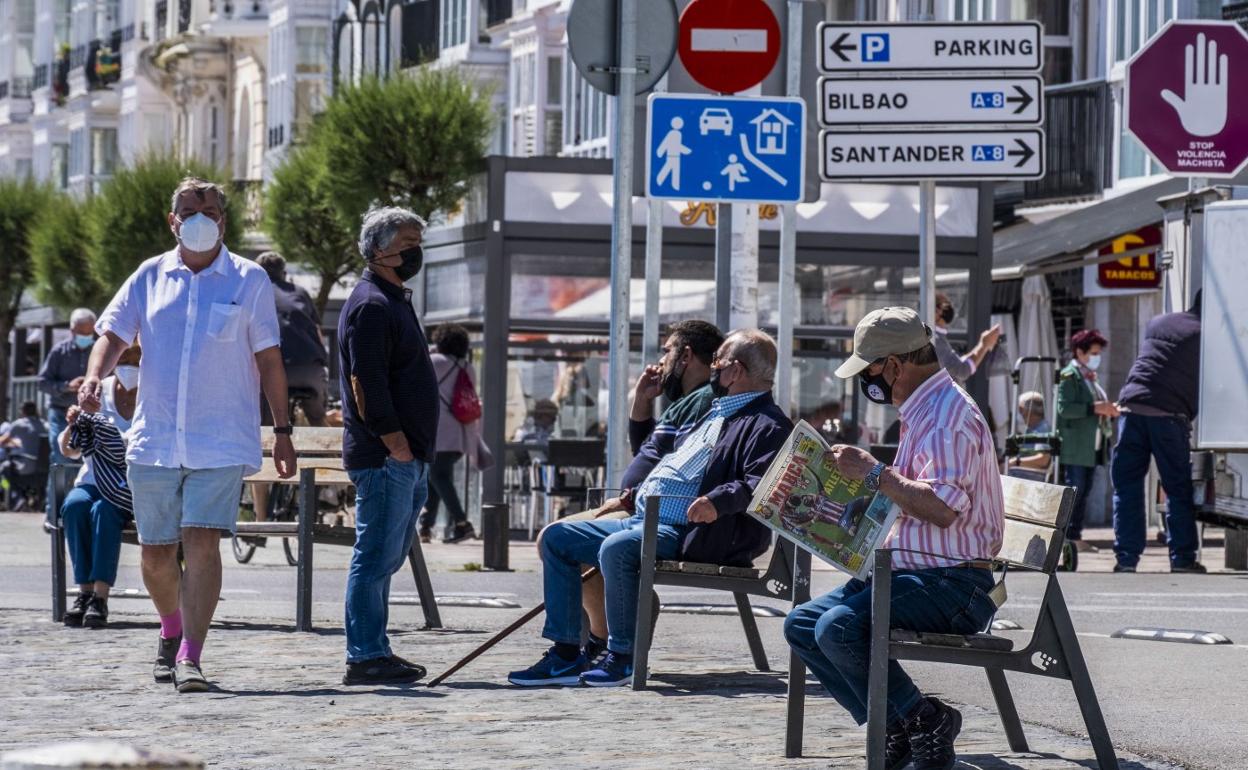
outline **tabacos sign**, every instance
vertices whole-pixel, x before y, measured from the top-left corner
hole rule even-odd
[[[1097,252],[1103,257],[1132,252],[1138,252],[1134,255],[1098,263],[1097,283],[1104,289],[1155,289],[1161,285],[1161,273],[1156,262],[1162,239],[1161,229],[1156,226],[1148,226],[1131,233],[1120,236]],[[1137,253],[1142,249],[1149,249],[1144,253]]]

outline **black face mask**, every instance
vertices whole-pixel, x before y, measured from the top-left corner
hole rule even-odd
[[[727,396],[730,388],[720,382],[722,370],[717,368],[712,370],[709,380],[709,384],[713,395],[717,398],[721,398]]]
[[[879,374],[873,375],[865,373],[859,375],[860,390],[867,399],[878,404],[892,405],[893,385],[888,383],[882,369]]]
[[[664,395],[670,402],[674,402],[683,396],[683,371],[679,373],[674,368],[665,375],[661,384],[662,391]]]
[[[398,277],[405,282],[413,277],[419,272],[423,265],[423,250],[420,245],[416,245],[403,250],[399,254],[402,260],[401,264],[394,269]]]
[[[940,311],[940,319],[946,324],[951,324],[955,317],[955,313],[954,308],[950,305],[944,305]]]

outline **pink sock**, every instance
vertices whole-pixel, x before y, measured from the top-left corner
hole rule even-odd
[[[179,637],[182,633],[182,618],[180,609],[169,615],[159,615],[161,624],[160,637],[163,639],[170,639]]]
[[[203,646],[203,642],[196,642],[187,638],[182,639],[175,661],[189,660],[199,664]]]

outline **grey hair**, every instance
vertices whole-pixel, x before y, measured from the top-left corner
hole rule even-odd
[[[96,314],[91,310],[87,308],[76,308],[70,315],[70,326],[75,326],[82,322],[87,321],[94,323],[97,319]]]
[[[175,189],[171,197],[170,212],[177,214],[177,203],[180,196],[188,192],[192,192],[202,199],[207,192],[216,192],[221,209],[224,214],[227,207],[227,196],[223,187],[213,182],[195,176],[188,176],[183,178]]]
[[[755,329],[733,331],[721,346],[718,358],[722,360],[736,360],[743,364],[751,377],[758,382],[769,386],[774,384],[777,361],[777,348],[774,339],[763,331]]]
[[[1043,395],[1037,391],[1029,391],[1021,394],[1018,400],[1018,408],[1030,414],[1043,414],[1045,409],[1045,400]]]
[[[376,207],[371,209],[363,216],[358,243],[360,254],[367,260],[373,259],[378,251],[388,248],[400,229],[406,226],[415,226],[423,232],[427,225],[426,220],[410,210],[402,207]]]

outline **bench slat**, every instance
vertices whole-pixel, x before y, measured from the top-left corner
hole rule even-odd
[[[759,578],[759,570],[755,568],[740,567],[690,562],[680,562],[672,560],[659,560],[656,564],[656,569],[661,572],[719,576],[734,578],[755,579]]]
[[[346,471],[341,469],[341,462],[327,462],[331,467],[318,466],[313,459],[299,458],[299,468],[312,467],[316,468],[316,483],[321,484],[331,484],[350,485],[351,481]],[[249,482],[288,484],[295,485],[299,483],[299,473],[288,479],[283,479],[279,476],[271,458],[264,458],[261,470],[244,480]]]
[[[1007,519],[1005,523],[1003,542],[997,558],[1013,566],[1050,573],[1056,566],[1061,549],[1056,547],[1060,542],[1061,531],[1047,526],[1011,519]]]
[[[1064,526],[1065,522],[1061,520],[1064,513],[1068,519],[1067,507],[1073,507],[1073,491],[1063,486],[1002,475],[1001,480],[1005,505],[1005,514],[1008,518],[1021,520],[1050,527]],[[1070,502],[1065,501],[1069,490]]]
[[[339,427],[314,427],[296,426],[292,438],[292,442],[297,454],[301,455],[305,454],[340,455],[342,449],[343,429]],[[270,427],[263,427],[261,431],[262,450],[266,456],[272,453],[275,437]]]
[[[1009,651],[1013,649],[1013,640],[985,633],[962,636],[963,635],[920,632],[900,629],[895,629],[890,632],[891,641],[904,644],[918,644],[960,648],[976,649],[1000,651]]]

